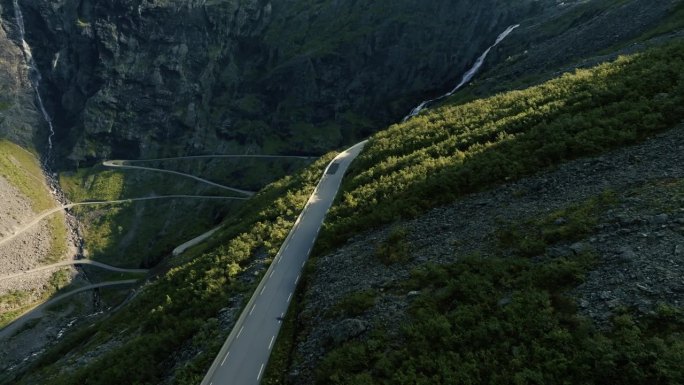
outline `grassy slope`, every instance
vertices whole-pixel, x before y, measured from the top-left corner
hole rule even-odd
[[[17,145],[5,140],[0,140],[0,174],[14,186],[30,201],[32,209],[36,214],[56,206],[56,202],[49,191],[44,178],[40,164],[35,155]],[[48,263],[60,260],[66,251],[66,228],[63,215],[59,213],[47,219],[51,236],[51,249],[42,262]]]
[[[84,224],[84,240],[90,258],[118,266],[154,266],[184,240],[189,240],[216,226],[221,218],[232,215],[242,205],[242,201],[212,200],[179,200],[130,203],[110,206],[79,208],[75,210]],[[93,200],[114,200],[158,195],[242,196],[178,176],[147,171],[109,169],[98,166],[92,168],[62,173],[60,177],[60,184],[71,201],[78,202]],[[269,182],[295,172],[312,160],[288,159],[186,159],[179,160],[136,163],[136,165],[184,172],[234,187],[258,190]]]
[[[153,266],[177,246],[180,240],[192,238],[216,225],[215,219],[238,207],[239,202],[229,201],[174,199],[145,202],[126,203],[109,206],[101,206],[77,208],[75,212],[84,224],[84,234],[85,246],[90,258],[118,266]],[[71,201],[78,202],[93,200],[115,200],[150,196],[179,195],[234,196],[218,188],[208,187],[189,179],[145,171],[111,170],[96,167],[91,169],[83,169],[73,173],[63,173],[60,177],[60,184]]]
[[[48,189],[38,160],[35,155],[15,144],[6,140],[0,140],[0,175],[6,179],[22,193],[29,201],[34,212],[38,213],[54,207],[56,203]],[[51,238],[51,248],[48,254],[44,257],[42,262],[49,263],[57,261],[63,258],[66,251],[66,228],[63,215],[56,214],[47,219]],[[0,316],[0,327],[20,314],[27,308],[33,306],[27,293],[17,291],[0,296],[0,307],[13,310],[4,312]],[[66,284],[63,273],[58,271],[54,273],[50,283],[41,295],[45,299]]]

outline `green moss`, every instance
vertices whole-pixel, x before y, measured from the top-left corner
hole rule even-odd
[[[536,219],[510,225],[498,231],[496,235],[500,249],[511,250],[519,256],[535,256],[543,254],[549,246],[562,242],[569,242],[582,239],[592,232],[599,221],[600,215],[617,203],[615,192],[607,191],[602,194],[585,202],[560,210],[540,219]]]
[[[406,237],[407,237],[407,232],[405,228],[396,225],[390,232],[386,239],[377,245],[375,251],[375,256],[384,264],[388,265],[396,263],[405,262],[409,259],[409,255],[408,251],[409,247]]]
[[[374,290],[364,290],[351,293],[344,297],[332,308],[328,314],[329,317],[356,317],[361,315],[374,306],[376,300],[377,294]]]

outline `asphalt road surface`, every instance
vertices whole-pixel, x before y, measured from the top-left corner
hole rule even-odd
[[[349,165],[361,151],[366,142],[362,142],[350,148],[336,157],[330,164],[324,173],[319,183],[247,305],[201,384],[206,385],[258,385],[262,378],[272,349],[281,326],[281,319],[286,313],[302,271],[315,241],[326,214],[336,195],[344,175]]]
[[[103,166],[112,168],[116,168],[149,171],[170,174],[192,179],[212,186],[248,196],[253,196],[255,192],[235,188],[227,186],[190,174],[170,170],[148,167],[126,165],[126,161],[120,160],[102,161]]]
[[[145,273],[149,270],[143,269],[129,269],[112,266],[99,262],[87,259],[82,259],[78,260],[73,260],[65,261],[43,266],[13,274],[2,276],[0,276],[0,281],[27,275],[41,271],[50,270],[56,268],[73,265],[88,265],[98,267],[109,271],[125,273]]]

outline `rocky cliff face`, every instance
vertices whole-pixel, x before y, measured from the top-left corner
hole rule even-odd
[[[20,0],[26,22],[27,38],[44,78],[41,91],[57,126],[58,159],[65,163],[86,161],[106,157],[147,157],[166,154],[250,151],[318,153],[365,134],[401,116],[421,94],[444,87],[445,83],[457,77],[506,26],[540,10],[555,1],[520,1],[513,5],[497,0],[477,1],[435,1],[428,4],[407,0],[383,4],[371,1],[325,1],[314,4],[301,0],[289,0],[271,4],[270,0],[224,0],[220,1],[178,0],[155,1],[147,0]],[[11,18],[12,0],[1,0],[3,20]]]
[[[221,60],[229,59],[237,52],[235,45],[237,38],[258,33],[269,20],[270,8],[268,1],[225,1],[208,3],[197,1],[81,1],[69,0],[57,1],[29,0],[21,2],[27,26],[27,36],[45,80],[42,90],[58,128],[58,140],[63,157],[77,161],[95,157],[119,156],[138,157],[142,152],[155,154],[165,147],[193,148],[212,141],[207,119]],[[234,88],[234,82],[222,81],[222,87]]]
[[[41,122],[39,114],[36,110],[34,104],[34,94],[28,76],[28,71],[21,51],[12,39],[13,26],[6,22],[4,16],[0,21],[0,91],[0,137],[7,138],[26,147],[33,146],[34,132]],[[4,3],[0,7],[0,12],[4,15],[6,11]]]

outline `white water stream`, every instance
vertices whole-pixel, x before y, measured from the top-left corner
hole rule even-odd
[[[465,85],[472,80],[472,79],[480,69],[491,50],[507,37],[511,32],[521,25],[517,24],[508,27],[507,29],[498,36],[494,44],[487,48],[482,55],[478,58],[474,64],[464,75],[460,83],[449,92],[436,98],[424,101],[412,110],[402,121],[406,121],[415,116],[416,116],[430,104],[451,96]]]
[[[20,43],[26,62],[29,67],[29,79],[35,92],[38,106],[49,128],[48,142],[48,146],[44,162],[47,169],[51,157],[53,146],[54,129],[51,117],[49,115],[44,105],[39,89],[42,76],[38,68],[32,55],[32,51],[25,39],[25,29],[23,15],[17,0],[13,0],[15,20],[19,33]]]

